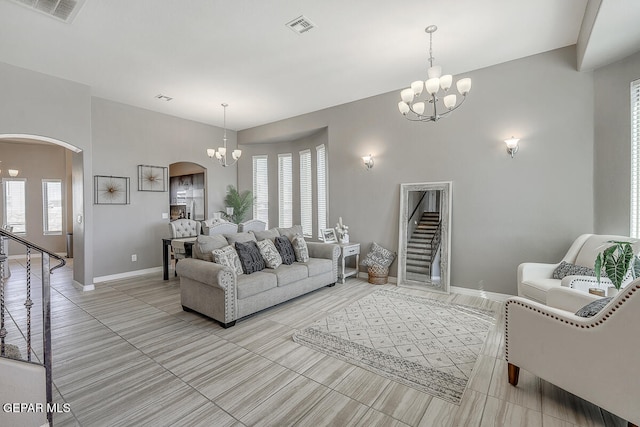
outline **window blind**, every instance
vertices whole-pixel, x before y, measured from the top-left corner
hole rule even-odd
[[[268,202],[269,198],[268,191],[268,158],[266,155],[252,156],[253,164],[253,195],[255,199],[253,207],[253,218],[266,222],[268,229]]]
[[[327,228],[327,177],[326,154],[326,148],[324,144],[316,147],[317,165],[317,207],[318,229],[318,236],[320,236],[320,230]]]
[[[62,184],[61,180],[42,180],[43,200],[43,231],[45,235],[58,234],[62,234],[62,221],[63,217],[62,198]]]
[[[631,153],[631,222],[630,233],[631,237],[640,238],[640,144],[640,79],[631,82],[631,146],[632,144]]]
[[[279,215],[279,227],[286,228],[293,226],[293,193],[292,170],[292,153],[278,154],[278,193]]]
[[[3,200],[4,222],[8,225],[13,227],[13,233],[26,233],[26,196],[25,191],[26,183],[26,179],[3,179]]]
[[[300,199],[301,221],[302,230],[305,237],[312,237],[313,231],[313,227],[312,188],[311,152],[307,149],[299,152],[300,160]]]

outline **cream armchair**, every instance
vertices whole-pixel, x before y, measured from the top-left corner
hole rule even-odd
[[[550,289],[547,298],[548,306],[520,297],[508,298],[505,307],[505,355],[508,366],[509,383],[517,387],[519,370],[524,369],[541,378],[628,421],[630,426],[640,424],[640,364],[637,359],[640,352],[640,278],[623,289],[596,316],[585,318],[573,314],[584,304],[599,297],[571,289],[558,287]]]
[[[523,263],[519,265],[517,273],[518,289],[518,295],[543,303],[547,303],[547,293],[550,289],[562,286],[577,289],[587,293],[589,288],[597,287],[605,289],[612,285],[610,280],[602,277],[599,285],[595,276],[588,276],[570,275],[560,279],[553,279],[553,272],[561,263],[554,264],[538,263]],[[597,255],[608,246],[607,242],[612,240],[623,241],[630,241],[631,239],[625,236],[584,234],[577,238],[561,261],[576,265],[593,269]],[[623,286],[631,282],[631,274]]]
[[[185,242],[195,241],[201,230],[201,225],[199,221],[188,219],[178,219],[169,223],[172,250],[176,262],[180,259],[186,258],[186,253]]]
[[[251,220],[246,221],[239,224],[238,229],[239,232],[258,231],[265,231],[266,229],[266,223],[263,221],[255,219],[251,219]]]

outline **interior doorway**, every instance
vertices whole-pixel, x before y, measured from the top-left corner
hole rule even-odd
[[[206,169],[200,165],[190,162],[177,162],[169,165],[169,190],[170,220],[185,218],[197,220],[205,220],[207,217],[206,182]]]

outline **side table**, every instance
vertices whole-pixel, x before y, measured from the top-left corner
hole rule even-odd
[[[338,277],[341,281],[344,285],[346,277],[353,276],[357,276],[359,263],[360,247],[360,243],[338,243],[341,249],[341,253],[339,261],[339,266]],[[345,259],[350,256],[356,256],[355,264],[355,268],[347,268],[345,265]]]

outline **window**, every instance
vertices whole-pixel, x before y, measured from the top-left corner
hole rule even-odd
[[[301,222],[303,233],[305,237],[311,237],[313,233],[313,229],[312,184],[311,155],[310,150],[304,150],[299,152],[300,158],[300,200]]]
[[[631,83],[631,143],[632,147],[631,154],[632,161],[631,170],[631,237],[640,238],[640,79]]]
[[[292,170],[292,154],[290,153],[278,155],[278,192],[279,214],[279,227],[286,228],[293,226],[293,193]]]
[[[63,211],[62,206],[62,184],[61,180],[50,180],[46,179],[42,181],[43,197],[43,231],[45,235],[53,235],[62,234]]]
[[[265,154],[258,156],[253,156],[253,195],[255,199],[253,207],[253,218],[266,222],[268,227],[268,219],[269,215],[268,210],[268,169],[267,162],[268,158]]]
[[[318,234],[320,237],[320,230],[321,230],[327,227],[327,178],[326,155],[326,148],[324,144],[316,147],[317,163],[317,202]]]
[[[3,179],[3,206],[4,220],[6,224],[13,227],[13,233],[26,233],[26,197],[25,193],[26,181],[25,179]]]

